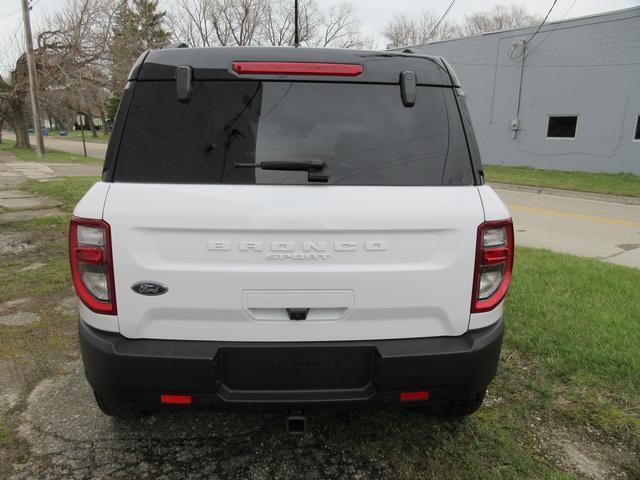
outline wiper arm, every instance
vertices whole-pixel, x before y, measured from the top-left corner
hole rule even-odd
[[[260,168],[264,170],[299,171],[306,171],[310,172],[315,171],[319,171],[323,169],[325,165],[324,160],[313,159],[315,160],[309,160],[287,161],[282,160],[270,161],[266,161],[258,163],[234,163],[234,167],[256,168]]]

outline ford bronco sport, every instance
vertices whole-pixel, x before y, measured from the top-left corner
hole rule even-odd
[[[132,69],[115,122],[101,178],[75,207],[69,237],[71,271],[80,304],[79,336],[86,377],[104,414],[119,416],[159,409],[283,409],[396,405],[432,407],[448,415],[465,415],[477,410],[496,371],[503,332],[503,301],[510,281],[514,249],[513,226],[503,203],[484,181],[478,149],[458,78],[444,59],[408,53],[296,48],[244,48],[174,48],[145,52]]]

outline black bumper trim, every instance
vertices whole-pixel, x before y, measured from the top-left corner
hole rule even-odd
[[[300,406],[382,405],[399,403],[400,391],[430,390],[430,403],[445,402],[468,397],[484,390],[495,376],[502,342],[504,324],[503,319],[491,326],[456,337],[330,342],[234,342],[128,339],[121,335],[97,330],[79,320],[80,345],[87,379],[96,391],[106,398],[142,408],[161,408],[159,401],[160,393],[184,393],[193,395],[192,409],[248,408],[253,409]]]

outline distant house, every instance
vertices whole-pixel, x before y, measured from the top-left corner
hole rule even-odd
[[[640,173],[640,7],[545,24],[534,38],[535,27],[503,31],[410,47],[413,52],[445,57],[453,66],[463,85],[484,162],[488,164],[523,165],[546,169]]]

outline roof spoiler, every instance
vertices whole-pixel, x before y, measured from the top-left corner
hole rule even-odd
[[[177,43],[171,43],[164,47],[166,49],[174,49],[185,48],[189,48],[189,45],[183,42],[179,42]]]
[[[461,88],[461,84],[460,81],[451,65],[445,58],[441,57],[437,57],[442,63],[447,71],[450,77],[451,81],[453,87]]]

